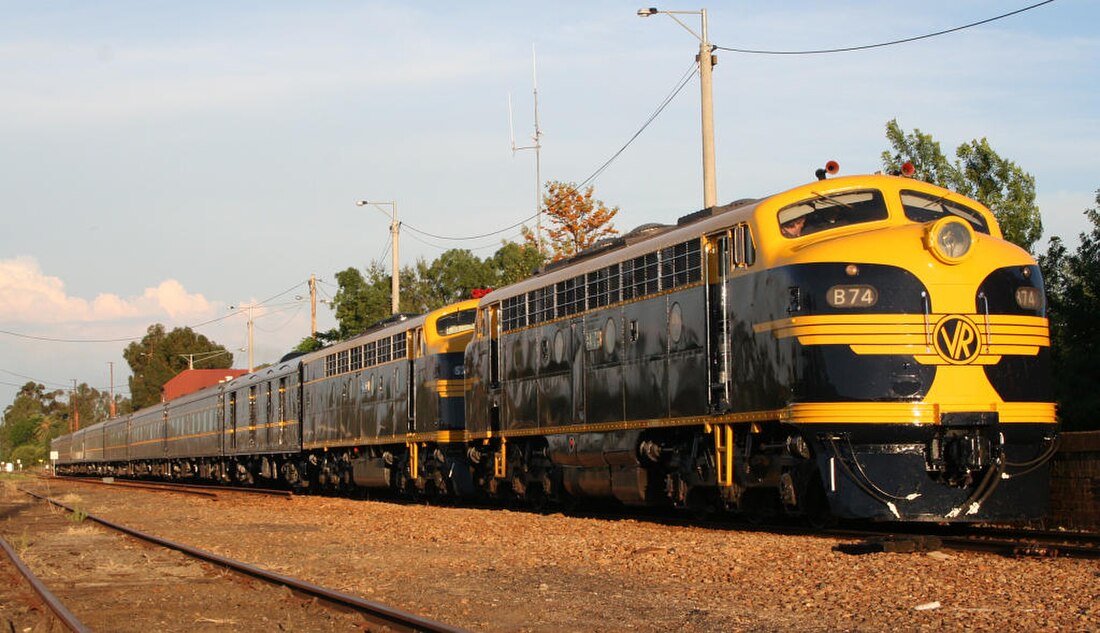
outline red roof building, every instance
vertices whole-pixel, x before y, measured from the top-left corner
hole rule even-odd
[[[165,383],[162,387],[162,403],[213,385],[231,380],[248,372],[243,369],[191,369],[183,371]]]

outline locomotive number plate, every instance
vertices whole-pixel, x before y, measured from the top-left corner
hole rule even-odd
[[[829,288],[826,299],[830,306],[836,308],[864,308],[873,306],[877,303],[878,297],[877,291],[874,287],[865,285],[839,285]]]

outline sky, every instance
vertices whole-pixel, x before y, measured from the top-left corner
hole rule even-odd
[[[377,261],[389,268],[390,210],[403,222],[399,252],[403,267],[458,246],[485,258],[519,230],[492,233],[533,216],[536,206],[535,151],[511,148],[532,146],[535,68],[537,72],[541,175],[544,180],[583,182],[630,141],[688,73],[698,50],[697,37],[665,15],[638,18],[639,3],[603,2],[176,1],[0,2],[0,383],[0,408],[30,379],[61,390],[76,381],[107,390],[113,365],[115,391],[126,395],[129,370],[121,351],[154,323],[189,327],[234,351],[236,367],[247,367],[247,318],[240,306],[254,303],[254,363],[273,362],[310,332],[307,279],[316,274],[322,300],[336,293],[335,272]],[[1095,0],[1059,0],[1019,14],[944,36],[863,51],[822,55],[755,55],[721,51],[713,74],[718,203],[779,192],[813,179],[814,169],[836,159],[843,175],[879,171],[888,120],[932,135],[950,157],[958,145],[980,138],[1034,176],[1046,239],[1056,234],[1074,246],[1100,185],[1089,159],[1100,156],[1100,5]],[[1038,0],[930,0],[918,3],[790,0],[776,4],[738,0],[708,5],[709,40],[720,47],[804,51],[874,44],[950,29],[1028,6]],[[670,222],[703,206],[698,76],[593,180],[596,197],[621,209],[614,223],[623,231],[648,222]],[[330,307],[318,305],[319,328],[335,325]],[[704,7],[677,3],[662,10],[695,11]],[[679,15],[698,34],[699,15]],[[396,204],[357,207],[359,198]],[[476,241],[439,239],[490,233]]]

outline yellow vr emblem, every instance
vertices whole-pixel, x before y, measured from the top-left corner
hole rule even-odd
[[[949,315],[938,322],[933,333],[934,345],[937,352],[943,359],[952,364],[968,364],[976,359],[980,350],[980,334],[977,326],[969,319],[960,315]]]

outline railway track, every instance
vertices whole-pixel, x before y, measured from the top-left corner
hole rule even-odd
[[[286,490],[209,485],[139,481],[118,479],[111,477],[96,478],[92,477],[61,477],[42,476],[38,478],[48,481],[67,482],[73,482],[129,488],[166,491],[207,497],[217,499],[221,493],[231,493],[250,494],[291,498],[294,496],[293,492]]]
[[[631,519],[684,527],[699,527],[716,530],[831,537],[853,542],[837,546],[839,551],[854,553],[891,552],[898,553],[944,549],[987,552],[1011,557],[1065,557],[1091,559],[1100,559],[1100,533],[1071,532],[1007,527],[977,526],[959,524],[945,525],[917,523],[905,524],[883,524],[867,523],[827,529],[789,523],[749,523],[730,518],[690,519],[681,514],[658,511],[645,512],[599,511],[590,509],[575,514],[582,517],[619,520]]]
[[[678,525],[691,525],[727,530],[731,529],[826,536],[859,541],[859,543],[838,546],[841,550],[856,553],[883,551],[898,553],[942,549],[980,551],[1009,556],[1100,558],[1100,534],[1027,529],[1023,528],[925,524],[870,524],[858,527],[823,529],[786,525],[755,525],[726,521],[688,519],[679,514],[669,515],[662,513],[623,513],[619,511],[588,511],[576,513],[581,516],[612,518],[634,518]],[[212,495],[227,491],[292,497],[289,491],[173,483],[159,483],[63,477],[50,479],[170,491],[193,494]]]
[[[460,629],[395,608],[174,542],[83,512],[59,500],[20,487],[20,492],[48,503],[9,507],[4,513],[10,518],[0,529],[0,534],[21,526],[26,553],[43,555],[32,565],[16,563],[28,572],[33,565],[53,593],[45,589],[44,602],[75,614],[69,630],[212,630],[265,631],[275,628],[306,630],[344,630],[365,625],[367,630],[454,632]],[[50,539],[75,529],[81,531],[79,546],[72,543],[71,534],[67,545],[58,545]],[[155,550],[88,525],[89,521],[156,546]],[[106,610],[131,618],[124,622],[104,620]],[[80,520],[74,523],[52,507],[64,510]],[[56,547],[67,551],[59,557]],[[77,615],[91,626],[81,624]]]
[[[64,604],[31,570],[20,557],[17,551],[4,537],[0,535],[0,548],[7,558],[18,575],[22,577],[38,597],[61,623],[67,629],[76,633],[83,633],[89,630]],[[29,630],[36,627],[22,623],[22,630]],[[9,620],[11,630],[15,631],[15,623]],[[31,612],[36,610],[37,605],[29,604]]]
[[[1092,559],[1100,559],[1100,534],[1036,530],[1017,528],[975,526],[969,527],[951,526],[947,527],[914,525],[910,526],[886,528],[871,528],[855,530],[827,530],[826,534],[846,538],[862,539],[866,547],[873,551],[885,551],[898,552],[944,549],[985,552],[1014,557],[1066,557]]]

